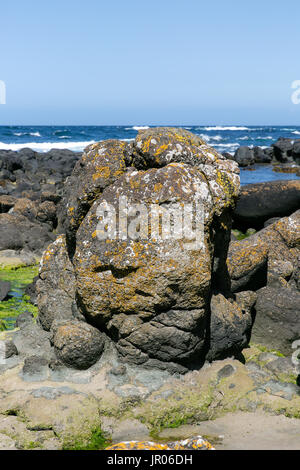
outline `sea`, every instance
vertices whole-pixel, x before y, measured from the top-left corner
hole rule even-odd
[[[17,151],[25,147],[29,147],[38,152],[46,152],[51,149],[69,149],[75,151],[81,151],[89,144],[108,139],[118,139],[126,141],[130,141],[135,138],[139,130],[148,128],[148,126],[139,125],[107,126],[62,126],[0,126],[0,149],[12,150]],[[295,140],[300,138],[300,126],[235,126],[187,125],[178,127],[182,127],[202,137],[207,143],[215,148],[220,152],[227,152],[234,154],[239,146],[247,146],[251,147],[258,146],[264,148],[268,147],[280,137],[285,137]],[[241,184],[287,179],[299,179],[295,174],[273,172],[271,165],[256,165],[251,170],[247,169],[241,169]]]

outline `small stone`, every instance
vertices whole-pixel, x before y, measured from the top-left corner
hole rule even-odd
[[[29,381],[41,381],[47,379],[48,375],[48,362],[46,358],[38,356],[30,356],[25,359],[22,371],[23,379]]]
[[[126,373],[126,366],[124,365],[120,365],[120,366],[112,368],[110,371],[110,373],[117,376],[121,375],[125,375]]]
[[[27,323],[28,323],[32,322],[33,318],[33,316],[31,312],[25,311],[25,312],[20,314],[16,319],[15,325],[20,328]]]
[[[228,377],[234,374],[236,370],[231,364],[227,364],[227,365],[223,367],[223,368],[219,370],[217,376],[218,380],[220,380],[224,378]]]
[[[6,359],[11,357],[15,355],[18,355],[18,351],[15,345],[12,340],[9,340],[5,341],[5,357]]]
[[[66,321],[62,324],[58,326],[54,334],[53,341],[56,357],[67,366],[77,369],[86,369],[92,366],[101,356],[104,346],[105,339],[103,334],[98,330],[89,324],[73,320],[75,321]]]

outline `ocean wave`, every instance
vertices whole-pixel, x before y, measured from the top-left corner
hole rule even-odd
[[[231,148],[238,147],[241,146],[237,143],[233,143],[223,144],[224,143],[218,144],[214,143],[213,145],[214,147],[218,147]]]
[[[52,133],[54,134],[52,135],[58,135],[62,134],[69,133],[68,129],[58,129]]]
[[[0,141],[0,149],[5,150],[9,150],[18,151],[25,147],[40,152],[46,152],[52,149],[67,149],[75,151],[83,151],[84,148],[89,145],[95,143],[95,140],[90,140],[92,141],[78,142],[32,142],[13,144],[7,144]]]
[[[205,130],[210,131],[214,130],[221,131],[237,131],[246,130],[250,130],[250,129],[246,127],[228,126],[215,126],[211,127],[204,127]]]
[[[212,140],[216,141],[220,141],[224,139],[222,137],[218,135],[214,136],[209,136],[206,134],[200,134],[200,137],[204,140],[208,142]]]
[[[38,132],[29,132],[31,133],[25,132],[14,132],[16,133],[12,133],[16,136],[22,136],[26,135],[30,136],[28,135],[32,136],[41,137],[41,134]]]
[[[300,135],[300,131],[299,131],[296,130],[292,132],[293,134]]]
[[[125,128],[125,130],[136,130],[136,131],[140,130],[144,130],[149,129],[149,126],[132,126],[134,127]]]

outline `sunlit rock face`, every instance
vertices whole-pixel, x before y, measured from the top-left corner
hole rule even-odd
[[[59,222],[67,237],[45,251],[39,283],[39,322],[47,329],[51,329],[51,322],[58,318],[86,321],[105,334],[113,341],[121,357],[128,362],[166,368],[170,367],[189,368],[202,362],[209,347],[210,305],[212,293],[229,293],[229,279],[226,268],[227,251],[230,238],[231,216],[239,190],[238,165],[233,161],[227,160],[197,136],[183,129],[153,128],[139,132],[134,142],[104,141],[87,147],[66,185],[65,197],[60,209]],[[55,297],[55,311],[51,312],[51,302],[46,302]],[[58,289],[62,292],[61,306],[59,300]],[[58,250],[60,263],[54,260]]]

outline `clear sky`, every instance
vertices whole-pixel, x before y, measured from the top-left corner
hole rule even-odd
[[[135,124],[272,124],[300,124],[300,106],[291,103],[291,85],[294,80],[300,80],[300,0],[204,0],[26,0],[8,0],[0,3],[0,80],[5,81],[7,90],[6,105],[0,105],[0,124],[88,124],[92,125]]]

